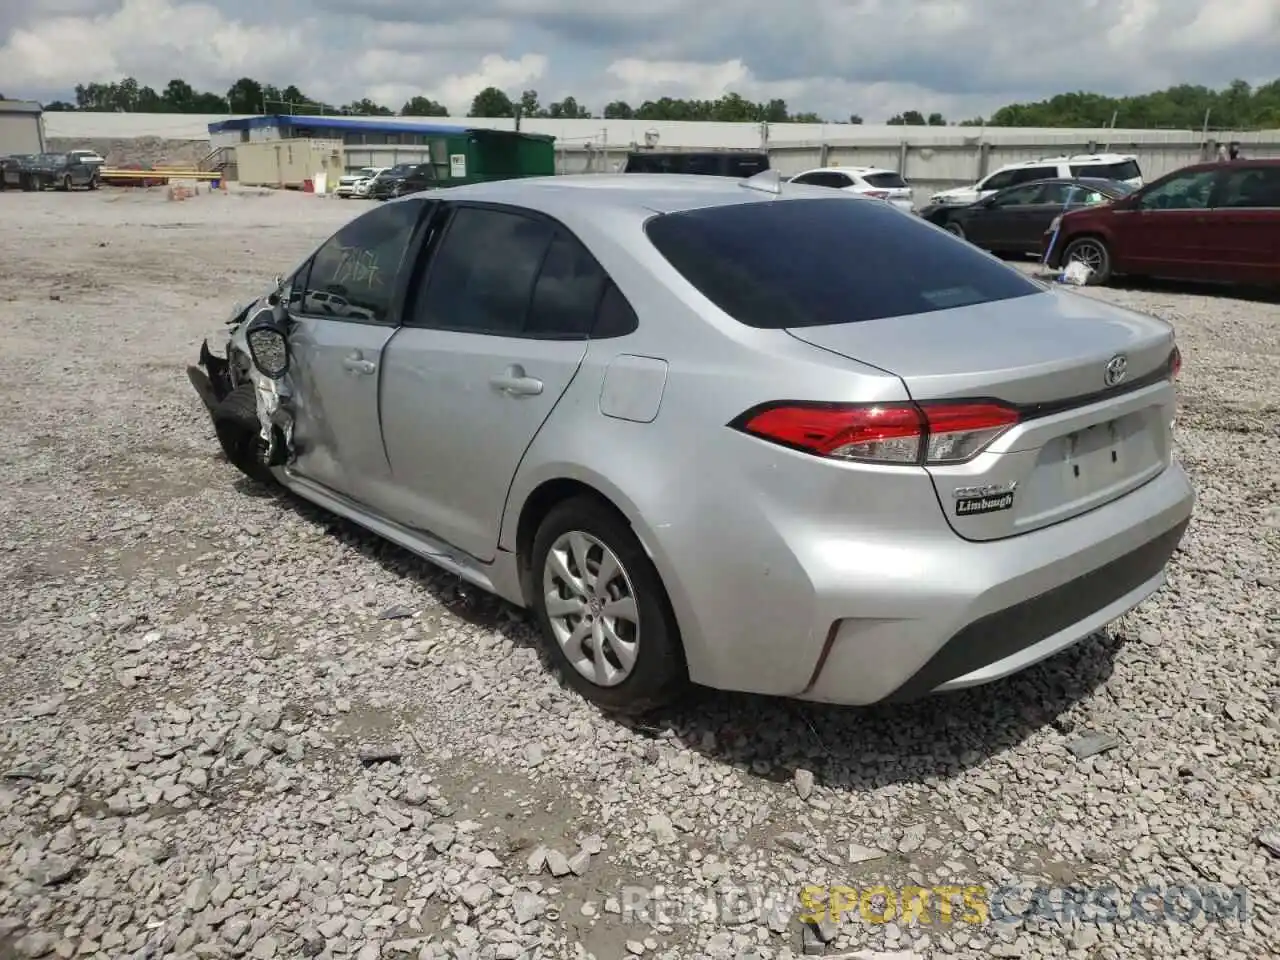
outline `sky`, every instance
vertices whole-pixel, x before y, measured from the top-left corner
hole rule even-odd
[[[988,114],[999,106],[1082,89],[1114,95],[1143,92],[1184,82],[1223,86],[1236,77],[1259,83],[1275,79],[1280,47],[1280,0],[1077,0],[1064,4],[1018,0],[585,0],[76,0],[0,0],[0,92],[14,99],[71,100],[75,84],[131,77],[159,89],[176,76],[203,90],[223,92],[241,75],[281,86],[292,84],[321,101],[343,103],[367,97],[396,109],[411,96],[426,95],[463,115],[476,91],[493,84],[515,98],[525,89],[537,89],[543,104],[570,95],[598,114],[612,99],[638,103],[663,96],[713,98],[732,90],[756,101],[782,97],[790,108],[841,121],[856,113],[872,124],[909,108],[959,119]]]

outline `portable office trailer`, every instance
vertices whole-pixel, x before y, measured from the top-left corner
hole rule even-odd
[[[235,149],[237,174],[240,184],[248,186],[264,186],[301,189],[307,181],[314,181],[318,173],[323,173],[328,185],[336,185],[338,179],[345,171],[344,147],[341,141],[295,140],[265,140],[239,144]]]

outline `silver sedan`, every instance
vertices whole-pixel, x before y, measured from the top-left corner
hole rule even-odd
[[[415,195],[359,215],[280,281],[277,289],[234,314],[226,359],[206,349],[190,376],[210,410],[223,450],[240,469],[341,515],[533,613],[551,657],[580,693],[611,710],[642,711],[675,698],[689,684],[854,705],[985,683],[1046,658],[1105,626],[1156,591],[1192,514],[1193,490],[1171,452],[1179,355],[1170,324],[1039,283],[928,223],[857,195],[784,183],[768,172],[749,181],[664,175],[592,176],[497,181]]]

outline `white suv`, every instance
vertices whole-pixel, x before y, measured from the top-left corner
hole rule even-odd
[[[997,191],[1021,183],[1050,178],[1078,178],[1083,177],[1116,180],[1138,188],[1144,183],[1136,155],[1094,154],[1052,157],[1006,165],[991,173],[974,185],[939,192],[931,197],[930,203],[936,205],[964,205],[974,203]]]

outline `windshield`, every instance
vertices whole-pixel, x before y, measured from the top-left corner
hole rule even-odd
[[[720,309],[746,326],[771,329],[867,321],[1000,301],[1042,292],[1042,287],[973,246],[917,218],[905,217],[888,205],[841,197],[732,204],[654,216],[644,227],[651,242],[685,280]]]

